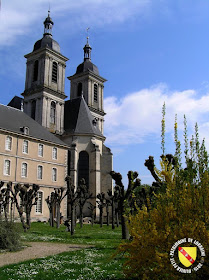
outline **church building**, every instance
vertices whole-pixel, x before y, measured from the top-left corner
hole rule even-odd
[[[43,38],[39,40],[34,44],[33,51],[25,55],[27,61],[26,70],[25,90],[22,94],[22,98],[16,96],[3,110],[11,111],[22,119],[27,115],[27,122],[28,134],[21,133],[22,141],[24,141],[24,137],[31,137],[30,132],[30,127],[39,126],[42,133],[41,135],[38,130],[32,140],[42,145],[41,141],[51,147],[53,155],[53,148],[60,149],[60,162],[51,162],[51,160],[39,157],[39,166],[44,165],[42,177],[38,183],[41,187],[42,197],[46,198],[45,191],[48,196],[49,190],[53,191],[55,187],[65,187],[65,176],[70,175],[74,184],[77,188],[80,178],[84,178],[93,196],[92,201],[96,206],[96,195],[101,192],[107,192],[107,190],[112,188],[112,179],[109,173],[113,168],[112,163],[113,157],[110,149],[105,146],[104,125],[104,118],[105,114],[103,105],[104,93],[104,82],[107,80],[100,75],[97,66],[92,63],[91,58],[91,49],[88,36],[86,44],[83,49],[84,53],[84,57],[83,61],[77,68],[74,75],[67,77],[71,84],[70,91],[70,99],[66,101],[67,97],[65,90],[65,70],[68,59],[61,53],[59,44],[53,39],[52,32],[52,28],[54,24],[49,13],[44,22],[44,31]],[[54,163],[58,165],[56,167],[57,177],[56,184],[51,184],[51,175],[49,171]],[[47,205],[43,198],[39,204],[41,204],[42,213],[39,213],[39,217],[45,218]],[[13,132],[10,124],[2,125],[2,120],[0,124],[0,131],[3,125],[7,136]],[[7,181],[23,183],[25,182],[21,177],[14,180],[7,175]],[[67,199],[62,207],[62,213],[65,218],[67,215]],[[32,176],[27,179],[27,183],[37,183]],[[2,170],[7,154],[4,153],[4,159],[1,160]],[[32,217],[36,218],[36,211]],[[46,139],[42,139],[44,133]],[[29,163],[27,168],[30,168]]]

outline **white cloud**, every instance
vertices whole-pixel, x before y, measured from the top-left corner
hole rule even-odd
[[[58,17],[62,17],[62,22],[64,21],[66,25],[62,25],[65,30],[72,30],[72,26],[79,28],[82,24],[91,25],[96,25],[98,26],[111,24],[124,21],[131,18],[135,15],[141,15],[146,13],[146,9],[150,6],[151,0],[134,0],[130,1],[126,0],[88,0],[90,1],[83,0],[77,1],[71,0],[62,0],[58,1],[52,0],[50,2],[52,18]],[[2,4],[0,14],[0,46],[10,45],[13,44],[19,35],[26,35],[27,33],[35,31],[36,26],[47,14],[49,2],[48,0],[32,0],[28,1],[22,0],[17,1],[13,0],[8,1],[2,0]]]
[[[183,118],[185,113],[187,119],[189,135],[194,130],[194,126],[196,122],[199,124],[200,137],[205,137],[209,147],[209,120],[209,93],[198,97],[198,92],[194,90],[176,91],[169,91],[165,84],[160,84],[147,89],[143,89],[135,93],[127,94],[123,99],[118,99],[114,97],[105,98],[105,110],[107,114],[105,120],[105,133],[109,145],[127,145],[141,143],[146,141],[148,137],[153,137],[153,139],[159,139],[161,134],[162,106],[165,101],[166,107],[166,132],[173,135],[173,130],[175,115],[176,113],[178,117],[178,126],[181,133],[183,129]]]

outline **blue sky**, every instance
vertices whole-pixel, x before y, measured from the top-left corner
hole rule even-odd
[[[193,133],[194,124],[198,121],[201,138],[205,137],[207,148],[209,147],[209,0],[203,0],[92,0],[58,0],[50,0],[51,16],[54,22],[53,37],[60,45],[62,54],[69,58],[66,70],[66,77],[75,73],[76,68],[83,60],[83,47],[86,41],[86,28],[90,27],[89,33],[92,50],[92,62],[98,66],[101,75],[108,80],[105,84],[104,92],[106,117],[105,126],[106,145],[112,149],[114,156],[114,170],[122,173],[126,185],[126,175],[129,170],[137,170],[143,183],[152,183],[152,178],[144,166],[144,161],[150,155],[154,155],[157,165],[161,151],[161,112],[163,103],[166,102],[166,150],[169,154],[174,152],[173,139],[173,129],[175,114],[178,114],[179,136],[182,140],[183,132],[183,114],[187,116],[189,135]],[[43,34],[43,22],[47,15],[49,1],[39,0],[9,0],[1,0],[0,23],[0,103],[7,104],[14,95],[19,95],[24,91],[25,75],[25,60],[24,55],[31,52],[34,44]],[[65,91],[69,97],[70,87],[69,82],[66,78]]]

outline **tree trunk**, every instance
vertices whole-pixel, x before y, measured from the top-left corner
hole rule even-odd
[[[93,228],[94,220],[94,213],[92,211],[91,220],[91,225]]]
[[[123,200],[121,203],[121,218],[122,234],[122,239],[129,239],[129,232],[128,228],[126,224],[127,220],[125,216],[125,211],[123,203]]]
[[[118,209],[116,209],[116,214],[115,212],[116,218],[116,224],[118,228],[119,226],[119,216]]]
[[[28,229],[29,229],[31,225],[31,221],[30,212],[31,212],[28,208],[26,211],[26,223],[28,227]]]
[[[60,228],[60,204],[58,203],[55,205],[57,206],[56,209],[57,210],[56,213],[57,211],[56,216],[57,224],[57,228]]]
[[[50,223],[51,228],[52,226],[52,208],[51,206],[50,213],[50,222],[49,220]]]
[[[7,212],[7,205],[5,205],[4,208],[5,221],[7,222],[8,221]]]
[[[115,229],[115,204],[113,200],[112,201],[112,229]]]
[[[107,226],[109,226],[109,207],[108,205],[106,209],[107,215]]]
[[[100,227],[103,227],[103,207],[100,207]]]
[[[77,208],[78,207],[74,206],[74,230],[76,228],[77,222]]]
[[[74,233],[74,225],[75,227],[74,218],[74,206],[71,205],[71,235],[75,234]]]
[[[80,206],[80,228],[84,227],[83,226],[83,208],[84,207]]]
[[[52,204],[52,209],[51,222],[51,226],[54,227],[54,204]]]

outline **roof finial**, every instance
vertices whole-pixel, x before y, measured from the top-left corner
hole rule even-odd
[[[50,17],[50,1],[49,3],[49,8],[48,13],[48,17]]]
[[[53,22],[50,16],[50,3],[49,5],[48,16],[45,20],[44,23],[44,36],[48,35],[52,36],[52,27],[54,23]]]
[[[87,42],[83,49],[84,49],[84,61],[89,60],[91,60],[91,49],[92,49],[89,44],[89,35],[88,37],[89,33],[89,28],[90,30],[89,26],[86,30],[87,32]]]
[[[89,27],[86,29],[87,33],[87,44],[89,44],[89,31],[90,27]]]

